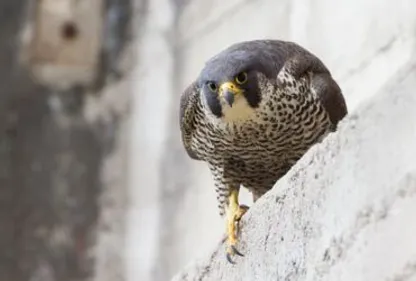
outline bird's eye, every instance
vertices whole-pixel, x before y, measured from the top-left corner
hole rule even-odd
[[[218,88],[216,84],[217,83],[212,82],[208,82],[207,85],[209,89],[213,92],[217,92]]]
[[[240,73],[235,77],[235,81],[239,84],[243,84],[247,82],[247,74],[246,72],[242,72]]]

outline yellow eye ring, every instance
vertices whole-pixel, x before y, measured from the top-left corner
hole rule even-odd
[[[217,92],[218,88],[218,86],[213,82],[208,82],[207,85],[210,90],[210,91],[215,92]]]
[[[242,72],[240,73],[236,76],[235,77],[235,81],[238,83],[236,84],[241,84],[239,85],[246,83],[247,81],[247,74],[246,72]]]

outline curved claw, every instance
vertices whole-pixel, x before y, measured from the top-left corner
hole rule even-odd
[[[240,252],[238,251],[234,245],[232,245],[231,248],[234,254],[236,254],[242,257],[244,257],[244,255]]]
[[[236,214],[235,219],[236,222],[239,222],[243,216],[249,209],[249,207],[245,205],[239,205],[239,208]]]
[[[227,261],[232,264],[236,264],[235,263],[233,260],[232,262],[231,255],[230,253],[227,253],[226,256]]]
[[[231,245],[229,249],[229,251],[227,251],[226,258],[229,263],[234,264],[236,263],[231,259],[232,254],[233,255],[237,255],[243,257],[245,256],[239,251],[238,251],[234,245]]]

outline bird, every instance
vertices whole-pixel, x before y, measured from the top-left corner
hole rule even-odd
[[[238,223],[250,207],[239,204],[239,193],[241,187],[248,189],[252,194],[253,204],[276,184],[312,146],[320,142],[330,133],[336,131],[338,123],[348,114],[346,102],[341,89],[329,70],[319,58],[307,49],[294,42],[274,39],[259,39],[234,43],[207,60],[197,76],[189,86],[185,87],[180,96],[179,109],[180,137],[187,155],[193,160],[206,162],[212,175],[220,216],[226,220],[226,259],[232,264],[236,256],[245,256],[237,249],[238,239]]]

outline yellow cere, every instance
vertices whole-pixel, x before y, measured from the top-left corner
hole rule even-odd
[[[226,82],[222,84],[221,83],[220,90],[220,94],[224,93],[227,90],[234,94],[239,94],[243,92],[241,89],[232,82]]]

